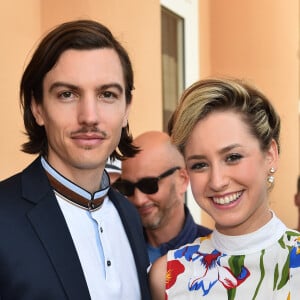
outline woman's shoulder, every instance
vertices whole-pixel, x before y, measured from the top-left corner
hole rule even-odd
[[[158,300],[163,299],[161,300],[165,299],[165,285],[166,281],[167,265],[167,255],[164,255],[156,260],[151,267],[149,274],[149,281],[152,297],[152,299]]]

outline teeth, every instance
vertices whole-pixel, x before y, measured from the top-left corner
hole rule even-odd
[[[228,204],[234,201],[235,201],[241,196],[242,192],[238,192],[234,193],[230,195],[223,197],[212,197],[213,201],[218,204]]]

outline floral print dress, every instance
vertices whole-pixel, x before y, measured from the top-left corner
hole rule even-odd
[[[288,229],[273,213],[273,218],[264,226],[256,232],[240,236],[226,236],[215,230],[209,236],[196,239],[192,244],[188,244],[178,249],[169,251],[167,255],[166,292],[165,299],[174,300],[202,299],[213,300],[300,300],[300,235],[298,231]]]

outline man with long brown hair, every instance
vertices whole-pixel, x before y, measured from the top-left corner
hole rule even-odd
[[[128,118],[133,86],[133,72],[127,52],[105,26],[90,20],[79,20],[61,24],[45,36],[34,53],[22,77],[20,93],[24,116],[24,122],[28,140],[23,146],[23,151],[32,154],[39,154],[38,158],[22,172],[0,183],[0,284],[0,299],[42,300],[129,299],[150,299],[147,281],[147,268],[149,264],[139,217],[133,206],[120,194],[111,189],[108,175],[104,170],[108,157],[120,159],[134,155],[138,150],[133,146],[128,124]]]

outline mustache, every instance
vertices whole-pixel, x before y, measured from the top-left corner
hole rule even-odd
[[[102,130],[101,130],[95,126],[84,126],[79,129],[75,131],[71,132],[71,136],[75,136],[79,134],[93,133],[97,133],[97,134],[101,135],[102,138],[106,138],[108,135],[106,131]]]

